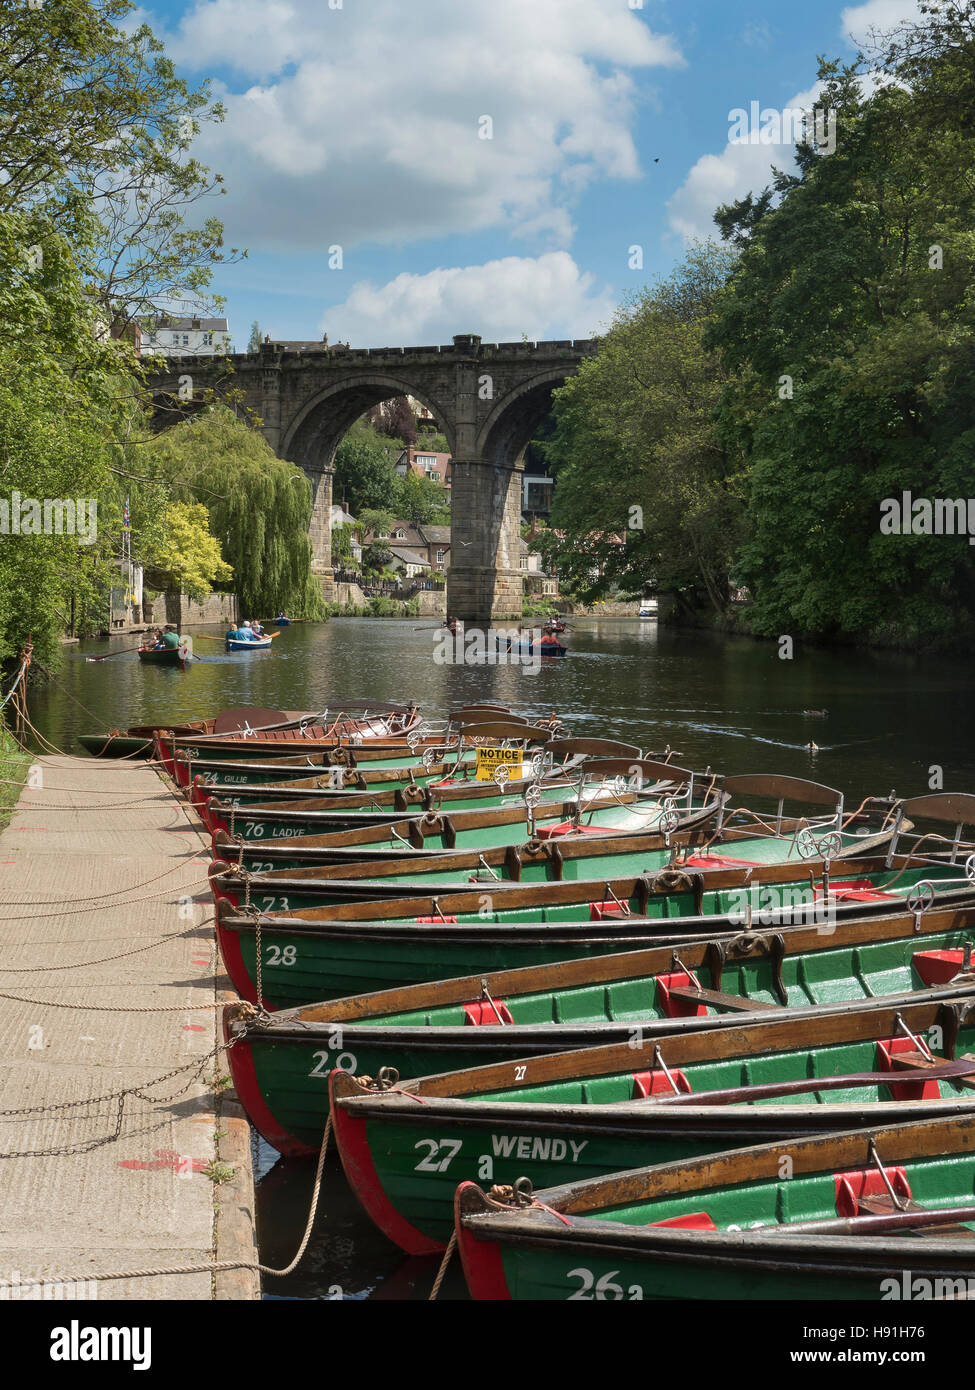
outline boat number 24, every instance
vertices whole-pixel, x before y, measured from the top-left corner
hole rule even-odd
[[[568,1272],[567,1279],[580,1279],[580,1287],[569,1295],[569,1300],[619,1301],[625,1298],[631,1301],[643,1301],[643,1291],[640,1285],[633,1284],[624,1292],[622,1286],[612,1281],[621,1271],[611,1270],[597,1279],[591,1270],[581,1267]]]

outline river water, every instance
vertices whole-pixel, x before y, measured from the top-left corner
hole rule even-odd
[[[282,630],[270,652],[224,654],[218,628],[193,629],[194,649],[202,658],[186,670],[142,666],[131,652],[95,664],[85,659],[129,644],[104,640],[68,648],[58,685],[31,693],[31,716],[47,737],[64,750],[76,752],[75,735],[116,726],[181,721],[242,704],[338,712],[344,700],[414,700],[433,718],[472,700],[492,700],[532,716],[559,712],[572,734],[615,737],[658,752],[669,744],[683,766],[731,773],[777,772],[806,777],[844,790],[850,808],[869,794],[921,795],[940,768],[945,790],[975,791],[974,664],[948,658],[798,647],[793,660],[779,660],[778,645],[661,628],[655,620],[575,619],[566,638],[569,657],[532,667],[442,664],[436,659],[441,639],[431,622],[341,618],[324,625],[296,624]],[[436,1272],[437,1259],[406,1259],[362,1214],[334,1156],[327,1162],[320,1217],[300,1272],[286,1280],[267,1280],[268,1296],[282,1298],[426,1298]],[[262,1262],[279,1267],[289,1263],[304,1227],[314,1165],[280,1160],[264,1142],[254,1139]],[[440,1298],[466,1297],[455,1261]]]

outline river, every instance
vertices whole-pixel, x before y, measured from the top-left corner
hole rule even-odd
[[[56,685],[31,693],[31,716],[48,739],[67,751],[76,751],[75,735],[115,726],[180,721],[241,704],[338,711],[344,700],[416,700],[431,717],[478,699],[502,702],[525,714],[559,713],[572,733],[619,738],[648,750],[675,749],[683,766],[731,773],[780,771],[842,788],[851,807],[870,794],[921,795],[940,768],[945,790],[975,791],[975,725],[971,713],[975,665],[959,660],[883,652],[798,648],[793,660],[780,660],[776,644],[663,628],[654,620],[584,619],[571,622],[568,659],[546,661],[537,673],[526,667],[446,665],[436,661],[439,633],[419,620],[339,619],[323,625],[297,624],[282,630],[271,652],[224,654],[217,628],[193,629],[194,649],[202,658],[185,670],[141,666],[133,652],[95,663],[85,659],[129,644],[104,640],[69,648]],[[426,1298],[438,1260],[406,1260],[361,1213],[333,1156],[326,1164],[321,1217],[300,1271],[286,1280],[267,1280],[268,1296],[282,1298]],[[261,1260],[277,1267],[289,1263],[304,1225],[314,1165],[280,1160],[263,1141],[255,1140]],[[440,1298],[466,1297],[456,1260]]]

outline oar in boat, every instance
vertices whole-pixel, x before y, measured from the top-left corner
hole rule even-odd
[[[140,643],[139,646],[128,648],[94,657],[85,657],[85,662],[98,662],[123,654],[130,653],[135,651],[144,650]]]

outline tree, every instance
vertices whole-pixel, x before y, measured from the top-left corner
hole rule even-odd
[[[364,509],[381,509],[393,507],[399,494],[399,480],[394,470],[395,461],[405,447],[400,440],[391,440],[362,419],[355,422],[336,450],[334,466],[333,496],[341,498],[349,511],[358,517]]]
[[[73,624],[84,632],[93,614],[103,621],[112,572],[112,531],[120,513],[112,507],[113,429],[125,361],[118,344],[96,341],[92,331],[92,310],[83,290],[74,247],[37,210],[0,210],[0,394],[0,562],[0,660],[9,666],[30,634],[40,661],[49,666],[60,660],[59,635]]]
[[[429,478],[422,477],[410,470],[400,482],[396,505],[396,512],[415,526],[427,524],[450,525],[450,506],[443,487]]]
[[[248,353],[253,353],[259,351],[262,340],[262,336],[259,322],[256,320],[252,322],[247,348]]]
[[[741,459],[747,523],[736,571],[754,594],[751,622],[761,634],[806,633],[911,643],[972,640],[975,611],[975,560],[965,537],[883,534],[880,524],[884,499],[967,497],[975,461],[975,336],[972,323],[975,195],[968,172],[975,158],[975,138],[956,126],[953,106],[937,98],[941,71],[935,54],[918,88],[883,84],[865,96],[857,68],[823,63],[821,104],[836,111],[840,140],[833,155],[800,146],[797,174],[776,176],[770,196],[721,209],[718,222],[741,244],[741,259],[719,306],[711,338],[731,376],[719,413],[723,445]],[[958,76],[954,58],[947,64],[950,91]]]
[[[218,302],[205,296],[214,263],[224,260],[222,224],[212,215],[193,230],[182,219],[186,208],[221,189],[221,180],[186,152],[201,123],[223,120],[223,107],[211,101],[207,85],[192,93],[180,79],[147,25],[129,26],[132,0],[58,0],[58,4],[12,4],[0,12],[0,160],[5,174],[0,186],[0,210],[40,210],[50,231],[68,236],[79,253],[79,263],[107,323],[122,324],[159,306],[175,311],[199,310]],[[83,257],[77,233],[84,226]]]
[[[734,260],[733,254],[709,243],[693,247],[674,275],[634,297],[619,310],[595,357],[582,362],[579,372],[555,393],[555,430],[544,450],[558,477],[549,531],[539,536],[539,549],[569,587],[585,599],[598,597],[614,584],[638,593],[648,580],[676,591],[689,608],[709,607],[715,616],[724,615],[728,602],[728,579],[739,521],[739,506],[727,456],[716,435],[713,416],[725,381],[716,353],[705,348],[704,339],[720,289]]]
[[[323,617],[321,591],[310,571],[311,547],[307,532],[311,513],[311,485],[298,467],[276,457],[260,433],[221,405],[215,405],[159,434],[146,448],[147,461],[165,477],[182,500],[203,502],[209,510],[211,532],[220,539],[224,559],[232,566],[234,587],[244,608],[254,614],[290,611],[297,617]]]
[[[220,542],[210,533],[208,510],[202,503],[170,503],[163,514],[164,531],[156,550],[143,554],[149,579],[164,588],[184,593],[201,603],[215,585],[224,585],[233,578],[233,570],[221,557]]]

